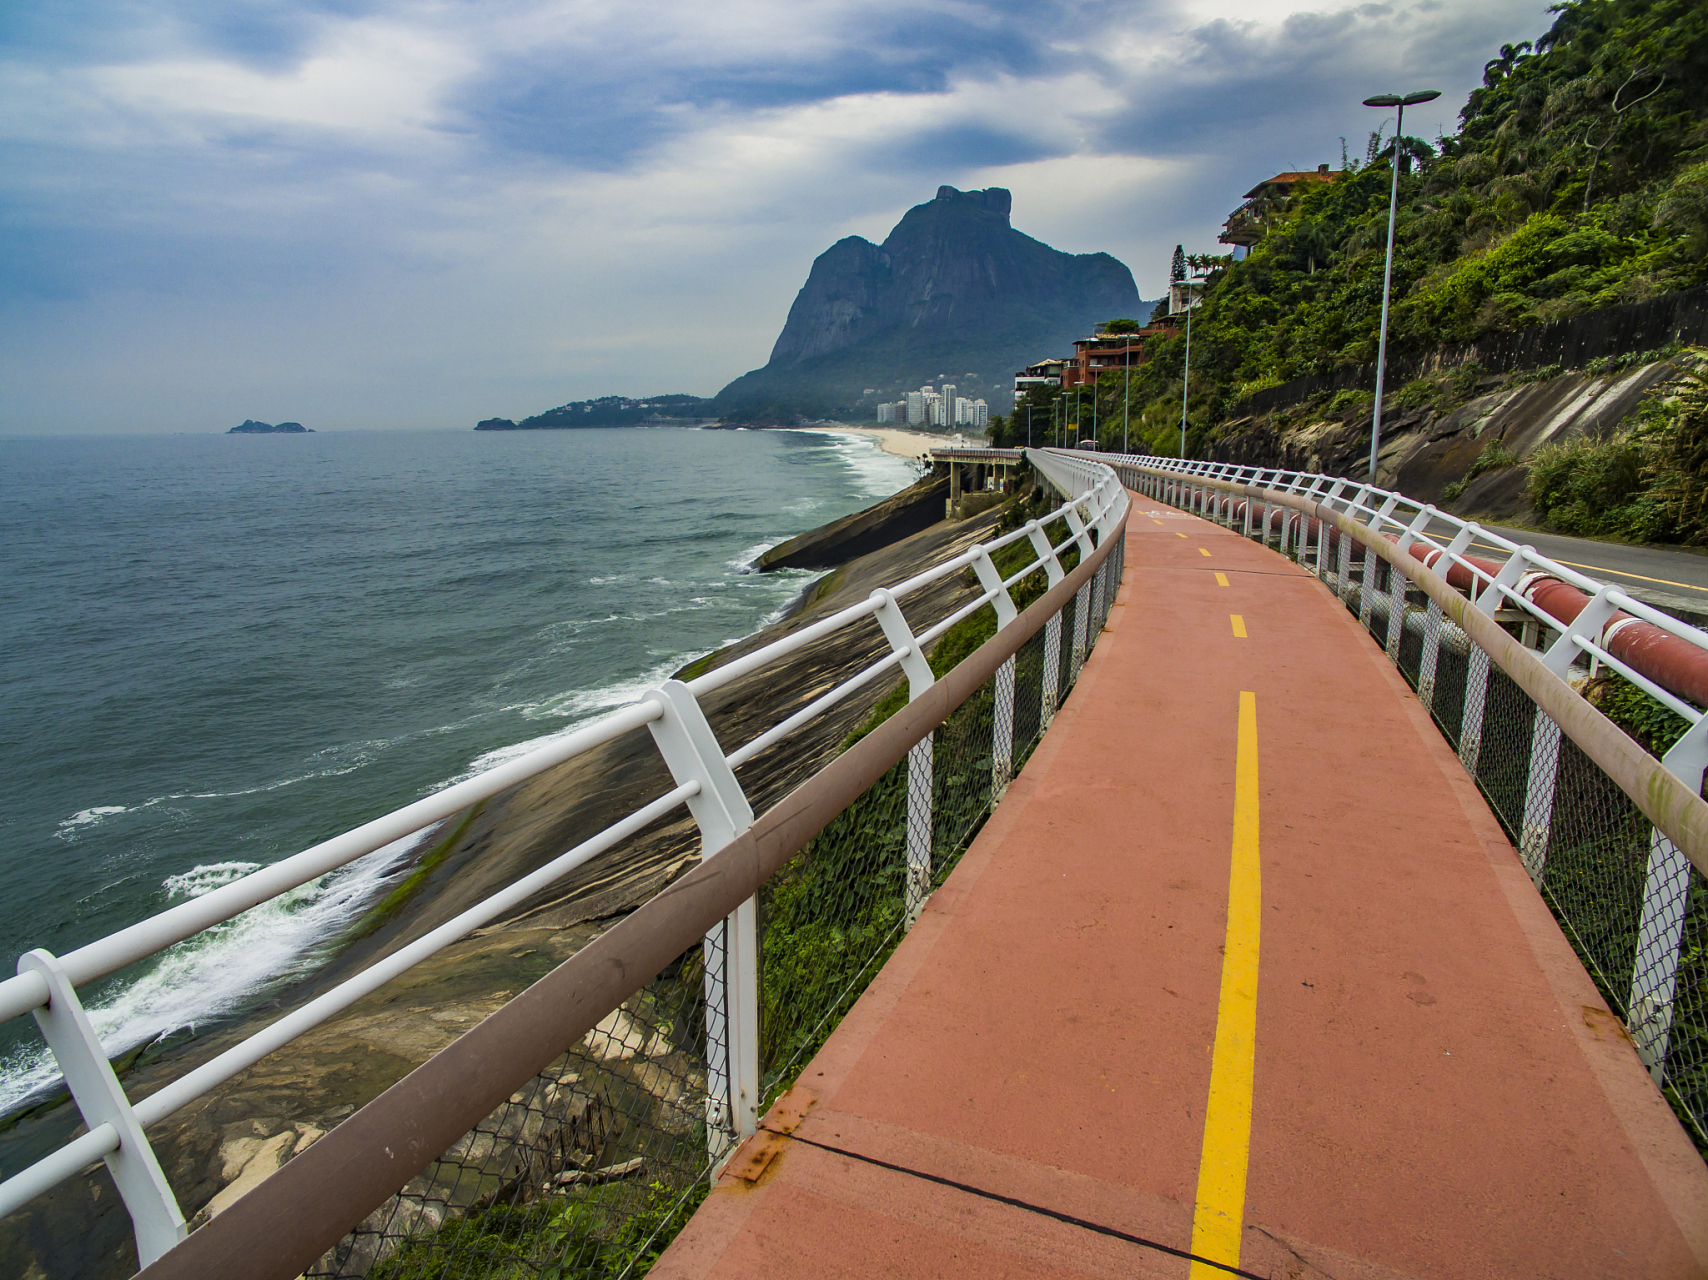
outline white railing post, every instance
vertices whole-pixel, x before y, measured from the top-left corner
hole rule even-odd
[[[1463,765],[1472,778],[1476,778],[1480,757],[1480,747],[1485,703],[1490,673],[1490,659],[1481,646],[1472,641],[1468,662],[1458,753]]]
[[[49,1002],[32,1012],[90,1132],[107,1125],[117,1133],[118,1147],[105,1156],[105,1162],[132,1221],[140,1264],[146,1267],[188,1235],[180,1208],[67,974],[56,957],[42,949],[19,956],[17,973],[36,972],[48,983]]]
[[[1664,1083],[1684,925],[1689,903],[1691,863],[1661,832],[1652,830],[1634,964],[1630,1005],[1630,1030],[1637,1052],[1658,1085]],[[1694,793],[1700,793],[1708,757],[1708,715],[1698,720],[1663,757],[1663,764]]]
[[[1561,732],[1558,726],[1539,706],[1535,712],[1519,848],[1521,861],[1535,884],[1541,883],[1551,830],[1551,822],[1559,770]]]
[[[928,734],[909,751],[907,786],[907,839],[906,922],[909,929],[918,918],[931,887],[934,795],[934,734]],[[934,677],[916,639],[889,590],[879,589],[871,594],[880,604],[875,616],[909,681],[909,701],[916,699],[933,685]]]
[[[995,683],[993,718],[992,806],[999,800],[1012,775],[1016,656],[1012,655],[998,670]],[[972,566],[984,590],[991,595],[999,632],[1016,619],[1017,613],[1011,597],[992,561],[982,547],[975,552]]]
[[[1366,545],[1364,562],[1359,589],[1359,623],[1368,631],[1373,610],[1374,588],[1378,559],[1373,545]]]
[[[1089,640],[1088,623],[1091,584],[1087,580],[1075,594],[1075,617],[1071,655],[1069,685],[1077,681],[1086,655]]]
[[[715,1161],[756,1130],[760,1097],[757,906],[751,897],[705,935],[704,943],[707,1056],[706,1118],[709,1153]],[[753,812],[699,704],[685,684],[672,679],[642,698],[659,706],[664,713],[648,725],[663,760],[679,785],[697,781],[700,789],[685,802],[701,833],[703,857],[711,856],[752,825]]]
[[[1439,604],[1431,597],[1426,616],[1424,644],[1420,660],[1417,692],[1420,700],[1433,715],[1434,691],[1438,662],[1442,624],[1444,616]]]
[[[1405,602],[1408,579],[1396,566],[1390,564],[1390,593],[1388,627],[1386,643],[1386,654],[1393,663],[1399,664],[1405,614]]]
[[[1059,667],[1061,624],[1061,615],[1059,609],[1045,624],[1045,652],[1042,676],[1041,703],[1041,727],[1047,727],[1053,718],[1059,695]],[[1048,538],[1035,520],[1029,527],[1028,536],[1039,558],[1045,566],[1048,586],[1053,587],[1066,576]]]

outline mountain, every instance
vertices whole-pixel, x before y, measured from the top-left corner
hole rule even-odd
[[[574,401],[526,418],[519,423],[503,418],[483,419],[474,428],[478,431],[552,429],[642,425],[646,424],[671,425],[708,420],[713,416],[710,399],[683,394],[667,394],[648,397],[607,396],[583,401]]]
[[[1071,353],[1071,341],[1112,317],[1147,317],[1151,305],[1141,301],[1129,269],[1107,253],[1077,255],[1061,252],[1012,228],[1012,195],[1002,187],[966,192],[944,185],[933,200],[910,209],[880,246],[856,236],[840,240],[816,259],[766,365],[731,382],[712,401],[721,416],[733,421],[789,422],[798,415],[872,418],[877,404],[941,379],[956,383],[961,395],[986,398],[995,413],[1008,412],[1015,371],[1042,358]]]

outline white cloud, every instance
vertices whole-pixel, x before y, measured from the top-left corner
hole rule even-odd
[[[1325,4],[1287,9],[1241,0],[1050,9],[887,3],[525,4],[392,6],[379,16],[306,15],[267,57],[152,32],[129,60],[45,52],[0,64],[0,148],[15,211],[0,231],[11,264],[0,306],[0,371],[11,390],[1,429],[215,429],[246,416],[317,417],[322,426],[460,426],[493,412],[514,416],[580,395],[715,388],[764,360],[813,256],[846,233],[878,238],[940,182],[1013,189],[1017,227],[1070,251],[1114,251],[1155,297],[1174,242],[1210,249],[1223,214],[1263,171],[1338,159],[1338,134],[1361,137],[1377,120],[1357,99],[1398,82],[1444,88],[1442,121],[1477,81],[1485,49],[1544,27],[1530,3]]]

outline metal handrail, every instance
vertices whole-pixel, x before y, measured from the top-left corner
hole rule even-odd
[[[1628,663],[1618,660],[1593,636],[1540,610],[1526,596],[1511,594],[1539,624],[1562,632],[1560,639],[1536,653],[1507,634],[1495,620],[1491,598],[1500,594],[1498,581],[1468,599],[1407,542],[1423,542],[1416,518],[1399,539],[1381,532],[1381,523],[1396,524],[1393,513],[1405,501],[1416,511],[1435,511],[1393,493],[1360,484],[1357,500],[1334,505],[1334,491],[1352,482],[1333,477],[1131,455],[1101,455],[1141,492],[1148,476],[1162,483],[1178,476],[1203,489],[1246,495],[1291,510],[1301,519],[1317,514],[1319,550],[1339,534],[1390,565],[1426,592],[1438,607],[1505,671],[1610,775],[1670,843],[1708,876],[1708,810],[1701,793],[1708,762],[1708,715],[1670,694],[1661,699],[1689,722],[1689,728],[1658,762],[1591,705],[1565,679],[1578,652],[1595,654],[1650,693],[1667,692]],[[1582,579],[1599,590],[1579,617],[1588,616],[1598,636],[1625,626],[1645,625],[1634,618],[1610,622],[1629,598],[1616,589]],[[1708,638],[1696,629],[1671,619],[1665,634],[1708,649]],[[1253,485],[1243,472],[1293,479],[1284,484]],[[1468,542],[1475,525],[1461,520],[1455,543]],[[1318,495],[1319,481],[1332,484],[1329,496]],[[1238,478],[1215,474],[1217,470],[1232,471]],[[1458,552],[1444,559],[1464,563]],[[1306,479],[1313,483],[1301,492],[1298,484]],[[1552,564],[1538,555],[1535,564]],[[1175,494],[1160,499],[1173,504]]]
[[[1497,600],[1545,630],[1563,634],[1575,650],[1586,640],[1597,646],[1593,656],[1654,696],[1694,726],[1705,715],[1685,689],[1669,688],[1669,672],[1608,650],[1607,638],[1632,621],[1654,628],[1700,652],[1694,699],[1702,702],[1701,688],[1708,688],[1708,633],[1567,565],[1483,527],[1398,492],[1326,474],[1152,456],[1098,454],[1109,465],[1137,467],[1194,479],[1306,497],[1400,541],[1402,548],[1447,577],[1446,565],[1463,571],[1471,598],[1490,614]],[[1532,595],[1544,580],[1557,580],[1609,605],[1595,636],[1585,636],[1573,624],[1547,611]],[[1465,553],[1473,538],[1482,540],[1506,553],[1506,563],[1494,571]],[[1446,538],[1432,528],[1445,525]],[[1422,556],[1413,547],[1428,548]]]
[[[1074,460],[1032,456],[1033,463],[1068,499],[1048,515],[969,549],[833,615],[685,683],[671,681],[632,704],[526,754],[57,958],[38,950],[20,958],[18,975],[0,982],[0,1022],[34,1012],[90,1131],[0,1184],[0,1217],[10,1213],[99,1158],[107,1157],[138,1230],[139,1253],[144,1266],[184,1235],[184,1223],[140,1127],[158,1122],[472,930],[496,918],[598,854],[686,803],[709,839],[704,807],[729,804],[719,787],[734,787],[737,805],[745,804],[730,772],[897,666],[918,672],[927,645],[961,619],[994,602],[1018,580],[1042,570],[1054,584],[1063,574],[1060,557],[1072,545],[1089,552],[1088,529],[1105,539],[1125,515],[1128,496],[1111,469]],[[644,726],[676,776],[670,743],[711,744],[715,776],[685,780],[562,855],[136,1103],[127,1099],[74,991],[387,845],[431,827],[526,780]],[[696,699],[868,618],[879,619],[892,651],[731,752],[725,752],[711,731]],[[948,618],[915,635],[899,603],[1023,540],[1034,556],[1022,571],[984,590]],[[1069,526],[1069,537],[1055,545],[1042,532],[1060,520]]]

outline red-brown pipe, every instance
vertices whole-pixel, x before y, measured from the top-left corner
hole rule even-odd
[[[1708,707],[1708,652],[1661,628],[1623,612],[1615,612],[1594,640],[1607,652],[1664,689],[1697,706]],[[1570,625],[1593,598],[1572,584],[1539,571],[1531,571],[1514,587],[1514,591],[1564,628]],[[1415,541],[1408,548],[1412,556],[1443,575],[1451,587],[1471,596],[1481,585],[1471,566],[1492,578],[1500,572],[1502,564],[1472,557],[1448,562],[1442,571],[1443,550]],[[1318,536],[1322,522],[1276,503],[1286,518],[1304,522],[1306,539]],[[1230,520],[1243,522],[1246,501],[1238,500],[1230,508]],[[1328,529],[1330,550],[1338,547],[1339,531],[1331,525]]]

